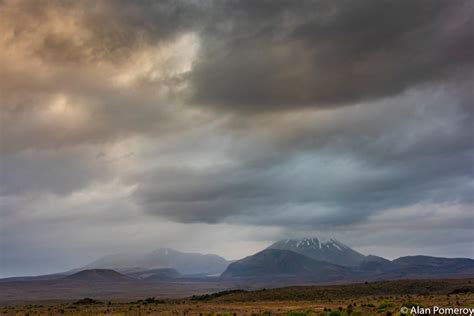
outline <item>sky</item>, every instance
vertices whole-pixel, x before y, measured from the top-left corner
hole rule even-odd
[[[1,94],[0,163],[0,277],[52,273],[82,266],[104,255],[130,251],[149,251],[161,247],[220,255],[234,260],[254,253],[282,238],[332,236],[365,254],[381,255],[390,259],[413,254],[453,257],[474,257],[474,46],[474,1],[412,0],[217,1],[203,0],[120,1],[0,0],[0,90]]]

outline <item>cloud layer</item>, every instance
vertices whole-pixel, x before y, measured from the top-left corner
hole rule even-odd
[[[472,95],[474,6],[470,1],[208,1],[70,1],[31,1],[9,0],[0,2],[1,151],[1,254],[1,275],[53,272],[106,253],[132,248],[166,246],[219,253],[234,259],[249,254],[277,238],[321,233],[335,235],[358,249],[391,257],[415,253],[473,257],[473,202],[474,116]],[[41,253],[52,252],[59,258],[54,264]],[[406,244],[395,238],[400,234],[411,236]]]
[[[358,102],[396,95],[411,87],[426,82],[438,81],[457,74],[472,62],[472,4],[437,1],[402,1],[395,3],[388,1],[352,1],[260,2],[243,1],[239,2],[226,2],[218,9],[217,25],[203,35],[204,50],[192,73],[196,102],[228,111],[259,112],[294,110],[299,107],[321,108],[348,105]]]

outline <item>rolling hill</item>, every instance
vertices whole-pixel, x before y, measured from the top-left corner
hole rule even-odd
[[[138,272],[128,274],[128,275],[136,278],[139,279],[150,281],[162,281],[173,280],[181,278],[182,276],[177,270],[170,268],[162,268],[158,269],[155,269]]]
[[[115,282],[130,281],[135,279],[130,277],[109,269],[88,269],[75,273],[64,278],[62,280],[74,281],[97,282]]]

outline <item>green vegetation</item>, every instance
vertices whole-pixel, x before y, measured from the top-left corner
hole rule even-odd
[[[456,294],[450,294],[456,289],[469,288],[468,280],[446,280],[442,292],[438,287],[439,281],[430,281],[409,281],[373,283],[366,285],[320,286],[306,286],[259,290],[255,291],[233,290],[204,295],[190,297],[186,299],[167,299],[150,297],[130,302],[109,300],[104,297],[90,298],[84,298],[75,302],[65,301],[58,303],[35,302],[37,304],[29,304],[0,307],[0,314],[21,316],[30,315],[56,315],[61,314],[74,316],[97,315],[165,315],[172,316],[176,315],[225,316],[250,315],[261,316],[279,315],[298,316],[400,316],[400,306],[410,308],[416,306],[471,306],[474,301],[474,293],[469,291],[460,291]],[[408,283],[421,290],[419,294],[413,291],[394,294],[394,290],[406,289]],[[434,284],[432,292],[429,291],[429,284]],[[370,295],[366,295],[366,290],[370,291]]]
[[[372,282],[368,284],[335,285],[331,286],[295,286],[280,288],[253,291],[237,290],[224,291],[206,295],[194,296],[190,299],[201,301],[242,302],[259,300],[270,301],[306,301],[311,300],[326,301],[330,302],[334,300],[356,299],[360,297],[378,297],[381,295],[386,298],[393,296],[420,294],[448,294],[454,291],[467,291],[462,288],[471,288],[467,280],[398,280],[394,281],[386,281]]]
[[[286,315],[291,316],[306,316],[307,314],[306,312],[296,311],[291,311]]]
[[[395,306],[392,302],[386,301],[382,303],[377,307],[377,311],[378,313],[382,312],[385,312],[389,310]]]

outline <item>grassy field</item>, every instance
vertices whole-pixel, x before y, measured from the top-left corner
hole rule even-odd
[[[133,301],[99,301],[92,299],[83,299],[72,302],[45,302],[26,305],[4,306],[0,310],[3,315],[119,315],[291,315],[295,316],[304,315],[346,316],[381,315],[400,315],[400,307],[405,306],[413,306],[430,307],[434,306],[453,307],[474,307],[474,280],[435,280],[410,281],[392,281],[361,284],[330,286],[305,286],[253,291],[231,291],[180,299],[158,299],[150,298]]]

